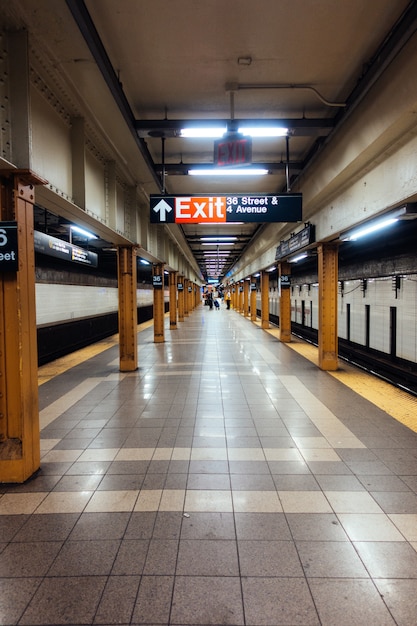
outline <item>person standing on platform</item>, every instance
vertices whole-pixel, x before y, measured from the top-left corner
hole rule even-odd
[[[231,298],[231,296],[230,291],[227,291],[224,298],[226,302],[227,308],[227,310],[230,310]]]

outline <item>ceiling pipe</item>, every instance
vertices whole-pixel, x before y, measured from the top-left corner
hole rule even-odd
[[[84,0],[66,0],[66,4],[72,15],[101,73],[135,141],[146,164],[150,171],[159,190],[162,191],[162,183],[156,171],[154,162],[144,140],[137,135],[135,124],[135,118],[123,90],[120,82],[115,72],[86,6]]]
[[[312,91],[321,102],[327,106],[332,107],[346,107],[347,103],[333,102],[326,99],[317,89],[310,85],[284,84],[273,84],[239,83],[228,83],[226,86],[226,91],[234,92],[244,90],[291,90],[289,89],[298,90],[307,90]]]

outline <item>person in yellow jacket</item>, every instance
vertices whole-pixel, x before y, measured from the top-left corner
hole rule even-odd
[[[231,298],[231,296],[230,291],[227,291],[224,297],[225,302],[226,300],[227,310],[230,310]]]

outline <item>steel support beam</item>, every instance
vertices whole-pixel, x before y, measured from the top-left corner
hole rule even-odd
[[[320,369],[328,371],[333,371],[338,369],[338,340],[337,317],[338,273],[338,244],[332,243],[320,243],[318,247],[319,306],[319,326],[318,335],[319,365]]]
[[[118,246],[118,284],[119,318],[119,367],[120,371],[125,372],[136,370],[138,366],[137,347],[137,299],[136,295],[137,285],[137,265],[136,248],[132,246]]]

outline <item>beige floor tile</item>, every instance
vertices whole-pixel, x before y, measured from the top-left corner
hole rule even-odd
[[[228,448],[228,457],[230,461],[265,461],[265,456],[263,450],[260,448]]]
[[[91,513],[92,512],[115,512],[132,511],[136,502],[139,492],[134,490],[126,490],[122,491],[103,491],[95,492],[86,507],[85,512]]]
[[[202,490],[187,490],[185,500],[184,510],[188,512],[233,512],[232,496],[230,491]]]
[[[371,495],[366,492],[333,491],[325,491],[325,494],[329,501],[333,509],[337,513],[383,513],[382,510],[372,497]]]
[[[390,514],[388,516],[393,523],[407,540],[411,542],[417,542],[417,514]]]
[[[331,513],[332,510],[324,495],[320,492],[304,491],[279,491],[278,493],[284,513]]]
[[[130,461],[151,460],[156,449],[152,447],[150,448],[123,448],[118,451],[114,459],[116,461]]]
[[[293,448],[264,448],[264,454],[267,461],[304,461],[303,457],[297,449]]]
[[[341,461],[340,457],[331,449],[304,449],[300,451],[306,462],[320,461],[318,462],[330,462]]]
[[[357,438],[352,436],[348,437],[341,436],[341,437],[332,435],[327,437],[329,444],[334,448],[339,449],[337,448],[344,449],[363,449],[367,447]]]
[[[191,457],[191,448],[181,447],[177,447],[173,449],[171,460],[189,460]]]
[[[232,491],[233,505],[235,513],[269,513],[282,512],[282,507],[277,494],[275,491]]]
[[[227,448],[192,448],[191,453],[191,460],[227,460]]]
[[[93,493],[92,491],[81,492],[52,492],[45,498],[36,510],[36,514],[61,513],[79,513],[83,511]]]
[[[142,490],[139,494],[133,511],[147,511],[149,512],[154,511],[158,511],[162,493],[161,488],[156,490]]]
[[[95,449],[91,448],[86,450],[82,454],[78,459],[79,462],[84,462],[107,461],[113,461],[119,451],[119,448],[111,449]]]
[[[41,439],[40,442],[40,449],[41,453],[45,453],[51,450],[62,440],[60,439]]]
[[[383,514],[370,514],[362,513],[358,514],[342,513],[337,516],[351,541],[405,541],[404,537],[387,515]]]
[[[299,449],[313,449],[317,448],[319,449],[330,448],[330,445],[327,440],[323,437],[293,437],[296,444]]]
[[[152,460],[170,460],[172,456],[173,450],[173,448],[156,448],[152,457]]]
[[[0,515],[17,515],[26,514],[28,515],[34,512],[39,505],[45,498],[48,494],[44,492],[40,492],[38,493],[20,493],[22,494],[15,493],[5,494],[0,497]]]
[[[167,489],[163,491],[162,496],[160,501],[159,510],[162,511],[183,511],[185,498],[185,490],[171,490]]]
[[[42,459],[43,463],[72,462],[79,460],[84,451],[82,450],[51,450],[45,454]]]

